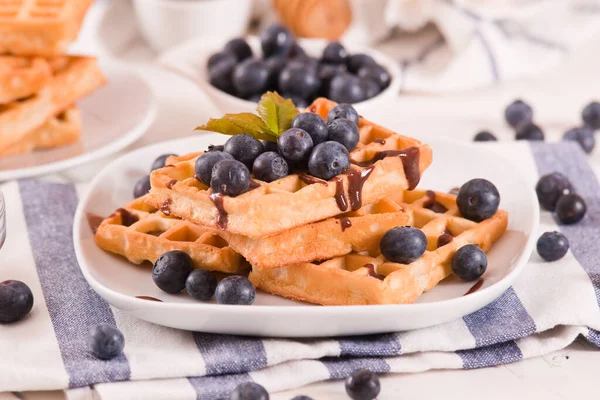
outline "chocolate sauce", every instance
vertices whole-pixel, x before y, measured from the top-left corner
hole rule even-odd
[[[153,301],[158,302],[163,302],[162,300],[149,296],[134,296],[138,299]]]
[[[128,227],[132,225],[137,222],[138,222],[139,218],[138,217],[127,210],[123,208],[119,208],[116,212],[121,215],[121,224],[124,226]]]
[[[352,225],[351,221],[346,217],[342,217],[341,219],[340,217],[340,222],[342,230],[343,233],[346,229],[351,227]]]
[[[426,193],[428,200],[422,205],[426,208],[437,213],[444,213],[449,210],[443,205],[436,200],[436,193],[430,190],[427,190]]]
[[[88,224],[94,234],[96,233],[99,226],[103,220],[104,218],[92,213],[86,213]]]
[[[317,183],[320,184],[327,185],[327,182],[319,178],[303,173],[302,173],[298,175],[298,176],[301,181],[307,184],[313,184]]]
[[[260,187],[260,184],[254,180],[252,178],[250,181],[249,187],[249,191],[257,188]]]
[[[385,278],[384,276],[380,275],[375,272],[375,268],[373,264],[369,263],[362,266],[368,270],[368,275],[375,278],[382,280]]]
[[[317,109],[316,105],[314,105],[310,107],[309,110],[310,112],[315,113],[316,113]]]
[[[171,212],[170,211],[171,199],[166,199],[160,207],[160,210],[164,215],[169,216],[170,216]]]
[[[471,287],[463,296],[466,296],[475,292],[479,290],[482,286],[484,282],[484,279],[482,278]]]
[[[336,184],[335,200],[340,211],[346,211],[348,208],[348,203],[345,196],[343,184],[343,180],[341,178],[337,177],[334,180]]]
[[[362,207],[362,190],[365,182],[373,171],[374,167],[373,165],[368,167],[361,171],[351,169],[345,173],[348,177],[349,184],[348,187],[348,193],[350,202],[351,210],[356,211]]]
[[[172,168],[176,166],[172,164],[168,164],[170,165],[165,165],[164,169],[165,168]]]
[[[413,190],[418,184],[420,180],[419,159],[419,149],[416,147],[410,147],[404,150],[389,150],[377,152],[374,157],[370,160],[362,162],[358,162],[351,160],[353,164],[363,167],[370,166],[387,157],[397,156],[401,158],[408,183],[408,190]]]
[[[172,188],[178,181],[175,179],[171,180],[167,185],[167,188],[169,189],[173,189]]]
[[[441,235],[440,235],[438,239],[437,246],[439,248],[453,241],[454,238],[450,232],[446,231]]]
[[[224,207],[224,198],[222,194],[218,193],[214,193],[209,196],[217,209],[218,213],[216,221],[217,226],[224,231],[227,227],[228,221],[228,215]]]
[[[449,194],[456,195],[458,195],[460,188],[461,187],[454,187],[450,189]]]
[[[383,145],[387,142],[386,141],[385,139],[378,138],[374,140],[373,141],[373,142]]]

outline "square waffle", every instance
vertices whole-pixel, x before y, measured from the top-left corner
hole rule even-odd
[[[194,178],[196,157],[201,153],[192,154],[176,160],[175,164],[155,171],[151,175],[152,190],[147,198],[148,203],[162,211],[201,225],[218,228],[233,233],[255,238],[270,236],[292,228],[338,215],[350,211],[355,211],[366,205],[374,203],[394,193],[407,189],[413,189],[418,183],[421,175],[431,163],[432,155],[430,147],[412,138],[400,135],[360,117],[359,126],[359,145],[350,153],[353,163],[349,171],[326,181],[304,174],[293,174],[270,183],[254,180],[254,188],[237,197],[213,195],[208,187]],[[326,118],[327,112],[337,104],[325,99],[317,99],[307,110]]]
[[[18,99],[27,97],[39,91],[50,82],[52,75],[52,70],[50,65],[46,59],[38,57],[0,56],[0,104],[5,104],[14,101]]]
[[[77,106],[72,106],[46,122],[44,125],[23,137],[19,142],[15,143],[4,150],[0,152],[0,157],[5,157],[18,155],[28,153],[37,150],[50,149],[74,143],[79,140],[81,132],[81,116]]]
[[[203,269],[228,273],[240,273],[248,271],[248,263],[237,253],[212,229],[195,225],[191,223],[168,216],[146,204],[144,196],[117,210],[98,225],[95,232],[95,242],[102,249],[125,257],[134,264],[140,264],[144,261],[155,262],[163,253],[174,250],[184,251],[192,258],[195,267]],[[93,216],[87,216],[93,228],[95,223]]]
[[[7,53],[19,55],[29,55],[52,56],[64,53],[68,45],[76,39],[87,10],[94,0],[0,0],[0,53]]]
[[[82,97],[104,84],[105,79],[94,58],[71,56],[53,58],[50,62],[53,73],[51,80],[43,89],[32,96],[5,104],[0,106],[0,152],[17,143],[25,136],[41,126],[47,121],[69,107]]]
[[[490,218],[478,223],[461,217],[456,204],[456,196],[448,194],[418,191],[405,191],[394,201],[413,217],[411,225],[420,229],[424,232],[428,240],[427,250],[421,258],[408,265],[395,263],[385,260],[379,253],[378,248],[372,248],[364,252],[353,252],[321,262],[304,263],[278,268],[262,268],[254,264],[249,277],[255,286],[265,291],[285,297],[325,305],[396,304],[413,303],[422,293],[431,289],[452,273],[451,260],[457,250],[468,244],[478,245],[483,251],[488,251],[494,242],[500,238],[506,230],[508,217],[505,211],[499,210]]]

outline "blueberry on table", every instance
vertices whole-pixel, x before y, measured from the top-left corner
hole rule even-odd
[[[327,140],[328,132],[327,126],[324,120],[318,115],[314,113],[309,112],[305,112],[299,114],[292,120],[291,127],[301,129],[307,132],[311,136],[314,145],[319,144]]]
[[[88,339],[90,348],[93,354],[98,358],[104,360],[108,360],[119,356],[123,351],[125,343],[124,336],[121,331],[114,326],[106,323],[102,323],[92,327],[90,330]]]
[[[269,151],[258,156],[254,162],[252,172],[257,179],[267,182],[271,182],[283,178],[288,175],[289,169],[287,162],[279,153]]]
[[[348,54],[345,48],[341,43],[337,42],[330,42],[324,49],[322,55],[322,61],[326,63],[335,64],[340,64],[345,63],[346,58]]]
[[[572,185],[566,177],[560,173],[555,172],[553,173],[542,176],[537,183],[535,189],[540,204],[545,210],[554,211],[559,198],[563,195],[574,192]]]
[[[15,280],[8,280],[0,283],[0,324],[12,323],[23,319],[32,309],[34,301],[33,295],[29,287],[23,282]]]
[[[380,244],[380,251],[385,258],[396,263],[409,264],[418,259],[424,254],[427,248],[427,238],[423,232],[418,228],[407,226],[402,227],[397,227],[390,230],[382,237]]]
[[[248,58],[252,57],[253,53],[252,50],[246,41],[242,38],[235,38],[226,43],[223,50],[225,52],[233,54],[236,58],[238,62],[242,61]]]
[[[546,261],[551,262],[559,260],[565,256],[569,248],[569,243],[567,238],[562,233],[555,231],[551,232],[546,232],[542,235],[540,237],[537,242],[537,250],[540,256]]]
[[[367,65],[376,64],[375,60],[371,56],[364,54],[354,54],[356,55],[351,55],[346,58],[346,62],[347,68],[350,73],[356,74],[362,67]]]
[[[376,398],[380,392],[381,388],[378,376],[374,373],[366,369],[362,369],[355,372],[345,380],[345,388],[348,395],[350,397],[354,400],[372,400]]]
[[[292,34],[287,28],[279,24],[272,24],[260,33],[260,39],[263,57],[269,57],[274,55],[287,56],[295,43]]]
[[[359,115],[352,105],[343,103],[341,103],[334,107],[330,110],[327,116],[327,122],[329,123],[337,119],[344,118],[354,122],[357,126],[359,122]]]
[[[254,303],[256,292],[254,285],[245,277],[237,275],[228,277],[219,282],[217,286],[215,296],[217,303],[231,305],[250,305]]]
[[[563,195],[558,199],[555,210],[556,216],[560,223],[565,224],[573,224],[579,222],[585,216],[587,209],[584,199],[579,195],[574,193]]]
[[[145,195],[149,192],[151,188],[150,177],[148,174],[137,181],[134,187],[133,194],[135,199]]]
[[[493,134],[488,131],[480,131],[475,135],[473,141],[478,142],[497,141],[497,139]]]
[[[543,132],[541,128],[537,125],[531,122],[519,126],[516,132],[515,139],[518,140],[543,141],[545,137]]]
[[[189,295],[193,298],[200,301],[209,301],[214,296],[217,285],[217,281],[215,277],[211,272],[199,269],[194,269],[188,276],[185,282],[185,287]]]
[[[360,102],[366,99],[365,89],[361,83],[361,80],[356,76],[347,73],[343,73],[334,77],[331,81],[329,89],[328,97],[332,100],[339,103],[355,103]]]
[[[211,85],[227,93],[231,94],[235,93],[231,79],[231,75],[233,74],[233,70],[237,64],[235,58],[228,57],[230,58],[225,58],[213,65],[208,71],[208,80]]]
[[[301,162],[307,160],[313,148],[313,142],[311,136],[304,130],[296,128],[290,128],[281,134],[278,139],[279,153],[283,155],[286,160],[293,162]]]
[[[231,154],[221,151],[211,151],[201,155],[196,159],[195,166],[195,174],[197,179],[201,182],[207,185],[210,185],[211,181],[212,172],[214,165],[220,161],[225,160],[235,160]]]
[[[600,103],[596,102],[592,102],[583,109],[582,114],[582,118],[585,124],[586,125],[595,130],[600,129]]]
[[[391,81],[391,76],[385,68],[378,64],[369,64],[360,68],[357,75],[361,78],[366,79],[371,79],[377,83],[382,90],[388,87]]]
[[[158,258],[154,264],[152,277],[155,284],[162,290],[167,293],[174,294],[181,292],[186,287],[186,280],[193,269],[193,263],[189,255],[182,251],[174,250],[163,254]]]
[[[455,254],[452,259],[452,269],[455,275],[462,280],[467,281],[472,281],[481,277],[484,273],[487,267],[487,259],[486,255],[481,248],[471,243],[460,248]]]
[[[309,157],[308,164],[309,173],[314,176],[324,180],[328,180],[348,170],[350,166],[350,158],[349,153],[345,146],[337,142],[331,141],[327,141],[316,146]]]
[[[152,171],[165,167],[166,162],[167,158],[172,156],[176,156],[176,154],[170,153],[168,154],[164,154],[160,156],[152,163],[151,167],[151,171]]]
[[[594,132],[589,126],[583,126],[585,127],[573,128],[571,129],[564,134],[563,139],[564,140],[574,141],[578,143],[584,151],[588,154],[592,152],[595,146],[595,137]]]
[[[494,184],[484,179],[473,179],[462,185],[457,196],[457,205],[463,217],[476,222],[480,222],[493,216],[498,209],[500,201],[500,196],[498,191]]]
[[[237,63],[237,59],[235,55],[229,52],[222,51],[213,54],[210,56],[207,62],[207,67],[209,70],[216,65],[222,61],[231,59],[234,64]]]
[[[234,159],[243,163],[249,168],[251,168],[255,160],[260,154],[264,152],[264,146],[259,140],[252,136],[245,134],[239,134],[233,136],[228,139],[224,146],[224,152],[228,153],[233,156]]]
[[[316,68],[307,68],[307,66],[301,63],[293,62],[284,67],[279,76],[278,86],[280,91],[285,94],[294,95],[304,99],[313,97],[319,90],[321,85],[321,81],[317,74]]]
[[[261,94],[267,90],[269,83],[270,71],[263,61],[255,59],[248,59],[237,65],[233,70],[232,79],[233,86],[239,96],[246,98],[255,95]]]
[[[359,140],[359,133],[357,125],[348,119],[340,118],[334,120],[327,125],[328,133],[328,140],[337,142],[343,145],[350,151],[355,149]]]
[[[219,193],[228,196],[234,197],[242,194],[248,191],[250,183],[250,173],[248,168],[242,163],[236,160],[224,160],[217,162],[213,168],[211,176],[211,188],[214,193]]]
[[[518,128],[520,126],[531,122],[533,118],[533,109],[527,104],[518,98],[505,108],[505,118],[508,123],[514,128]]]

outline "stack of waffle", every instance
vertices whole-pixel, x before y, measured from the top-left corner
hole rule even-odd
[[[81,118],[75,102],[101,86],[105,80],[94,58],[78,56],[63,55],[66,48],[76,37],[86,12],[93,0],[0,0],[0,158],[69,144],[78,141],[81,129]]]
[[[507,213],[501,210],[487,220],[477,223],[460,216],[454,195],[414,189],[432,160],[431,149],[415,139],[397,134],[360,117],[359,127],[360,141],[356,149],[351,152],[352,165],[349,171],[328,181],[303,174],[294,174],[270,183],[255,180],[254,189],[235,198],[215,194],[194,176],[197,153],[168,159],[165,167],[151,173],[152,189],[149,194],[118,210],[99,225],[95,240],[101,248],[127,257],[131,262],[154,261],[163,253],[170,250],[182,250],[189,254],[198,268],[230,273],[243,273],[250,267],[249,279],[260,289],[289,298],[325,305],[412,303],[423,293],[451,274],[451,258],[458,249],[467,244],[476,244],[486,252],[506,229]],[[394,263],[384,259],[378,247],[382,236],[393,227],[410,225],[421,229],[428,238],[428,249],[420,259],[408,265]],[[325,117],[336,104],[319,98],[306,110]]]

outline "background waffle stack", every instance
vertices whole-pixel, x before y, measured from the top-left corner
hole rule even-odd
[[[75,104],[79,99],[100,87],[106,81],[94,58],[68,55],[63,55],[66,48],[77,36],[87,10],[94,0],[2,0],[0,4],[0,158],[69,144],[78,141],[81,130],[81,117]]]

